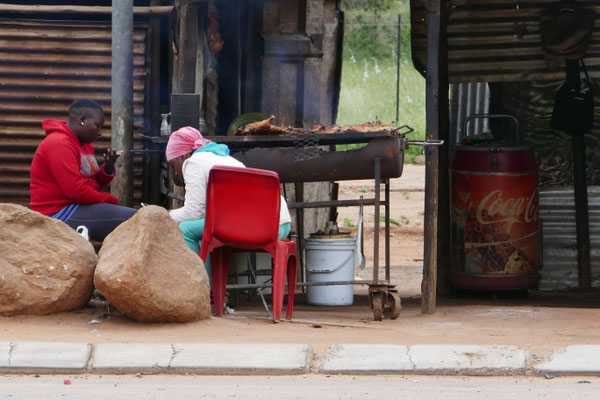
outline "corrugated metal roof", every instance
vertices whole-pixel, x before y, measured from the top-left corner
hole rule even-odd
[[[539,19],[541,11],[556,5],[558,1],[536,0],[519,1],[509,0],[453,0],[449,3],[449,15],[447,31],[448,49],[449,79],[451,83],[466,82],[488,82],[556,79],[564,79],[564,67],[562,63],[551,63],[546,60],[541,46]],[[415,67],[423,73],[426,65],[426,26],[425,22],[426,10],[422,2],[417,0],[411,0],[411,43]],[[577,1],[578,6],[594,8],[596,17],[592,41],[585,59],[591,77],[600,77],[600,4],[596,1]]]
[[[539,199],[539,214],[541,222],[543,242],[542,267],[540,274],[539,287],[543,290],[578,287],[578,269],[574,190],[572,186],[540,188]],[[590,242],[592,287],[600,287],[600,186],[589,186],[588,190]]]
[[[95,22],[23,20],[0,20],[0,202],[13,202],[27,206],[29,199],[29,169],[35,149],[44,136],[40,121],[48,118],[65,119],[69,105],[75,98],[88,97],[97,101],[104,107],[106,118],[103,137],[94,144],[98,156],[110,145],[111,59],[111,27],[109,23]],[[146,54],[147,26],[137,24],[134,30],[134,135],[141,133],[144,127],[144,105],[147,79]],[[134,157],[135,198],[141,198],[141,157]],[[136,141],[134,148],[141,148],[141,143]]]

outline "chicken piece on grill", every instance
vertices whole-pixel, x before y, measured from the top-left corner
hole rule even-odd
[[[312,132],[328,134],[333,133],[339,133],[341,132],[341,128],[340,126],[335,124],[330,127],[331,128],[327,128],[322,124],[315,124],[311,129]]]
[[[392,124],[387,125],[382,123],[382,122],[378,120],[374,122],[369,122],[358,125],[347,125],[342,127],[341,130],[343,132],[349,131],[366,132],[374,132],[387,130],[391,131],[397,128]]]
[[[275,117],[273,115],[268,118],[264,120],[251,123],[247,124],[243,129],[237,129],[234,133],[234,135],[283,135],[289,133],[288,129],[284,127],[280,126],[274,125],[272,123]]]
[[[339,133],[350,132],[369,132],[388,131],[392,131],[397,128],[391,124],[388,125],[384,124],[380,121],[376,121],[374,122],[368,122],[358,125],[344,125],[346,126],[333,125],[328,128],[321,124],[317,124],[312,127],[311,130],[313,132],[325,134]]]
[[[244,129],[250,131],[264,129],[268,129],[271,125],[275,118],[272,114],[270,117],[265,120],[255,122],[247,124]]]

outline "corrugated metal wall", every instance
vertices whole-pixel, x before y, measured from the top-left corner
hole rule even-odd
[[[540,188],[539,197],[539,214],[541,222],[543,241],[542,268],[540,272],[539,288],[543,290],[567,288],[578,288],[578,279],[575,211],[573,187],[557,187]],[[589,219],[591,259],[592,287],[600,287],[600,186],[588,187]]]
[[[35,149],[44,136],[40,121],[47,118],[66,119],[68,107],[73,100],[79,97],[89,97],[99,102],[105,108],[106,118],[102,138],[94,144],[99,160],[104,149],[110,145],[111,127],[110,115],[111,87],[111,27],[109,23],[64,21],[14,20],[0,20],[0,202],[9,202],[27,205],[29,200],[29,178],[30,166]],[[136,25],[134,32],[134,136],[143,131],[145,119],[145,104],[148,76],[146,56],[148,29],[145,25]],[[141,157],[134,157],[135,199],[141,198]],[[135,141],[134,148],[141,148],[141,142]]]
[[[452,0],[449,4],[449,18],[447,31],[448,47],[449,79],[451,83],[466,82],[484,82],[517,81],[551,79],[564,79],[564,68],[562,63],[553,66],[545,59],[541,45],[539,26],[539,18],[541,11],[559,3],[558,1],[538,0],[517,1],[509,0]],[[418,0],[411,0],[411,39],[414,65],[423,73],[426,62],[426,26],[425,22],[426,10],[422,2]],[[576,1],[579,6],[594,8],[596,17],[592,42],[587,52],[586,63],[591,77],[600,77],[600,4],[596,1]]]
[[[485,114],[489,113],[490,105],[490,91],[487,83],[478,82],[474,83],[450,84],[450,150],[452,151],[455,144],[457,144],[466,136],[470,136],[482,134],[488,129],[488,119],[475,119],[469,122],[465,132],[463,132],[465,119],[469,116],[475,114]]]

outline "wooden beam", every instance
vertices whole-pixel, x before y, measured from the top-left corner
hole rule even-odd
[[[174,73],[172,79],[173,93],[195,93],[196,73],[196,65],[198,37],[198,9],[197,5],[189,4],[179,1],[177,5],[180,17],[179,22],[177,40],[178,53],[174,56],[173,65],[173,69]]]
[[[190,99],[194,95],[202,95],[195,92],[196,88],[196,73],[198,42],[198,25],[199,5],[181,0],[177,0],[175,3],[179,15],[176,38],[173,40],[176,42],[177,50],[173,56],[172,95],[181,95],[185,94],[190,95]],[[170,182],[172,190],[175,194],[181,195],[185,192],[182,187],[173,185],[173,182]],[[171,199],[171,208],[180,208],[184,203],[176,199]],[[179,126],[174,125],[175,113],[173,101],[171,107],[173,128],[178,130]],[[195,113],[199,113],[199,108],[194,110]]]
[[[444,141],[445,145],[439,148],[438,159],[438,209],[437,232],[437,271],[436,286],[438,294],[447,295],[450,291],[451,280],[450,259],[451,246],[450,235],[451,226],[450,185],[449,171],[450,167],[450,142],[449,93],[449,70],[447,44],[448,8],[445,1],[440,1],[440,19],[438,73],[439,90],[437,111],[438,119],[438,139]]]
[[[25,13],[55,13],[94,14],[112,14],[112,7],[108,6],[83,6],[67,5],[63,6],[57,5],[22,5],[0,4],[0,12]],[[133,13],[139,15],[165,15],[171,13],[174,7],[172,6],[151,6],[147,7],[133,7]]]
[[[426,117],[426,138],[431,139],[442,139],[446,144],[442,147],[426,147],[425,196],[424,247],[424,256],[421,309],[422,313],[431,314],[435,312],[438,271],[438,267],[445,267],[449,259],[449,227],[447,219],[449,218],[448,163],[447,151],[448,147],[448,91],[446,45],[446,27],[447,15],[444,1],[438,0],[427,15]]]

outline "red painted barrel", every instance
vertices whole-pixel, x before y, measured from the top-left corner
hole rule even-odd
[[[538,185],[537,164],[531,148],[527,146],[509,147],[487,147],[461,145],[456,147],[451,169],[451,243],[451,282],[456,288],[482,290],[510,290],[530,288],[536,285],[539,266]]]

